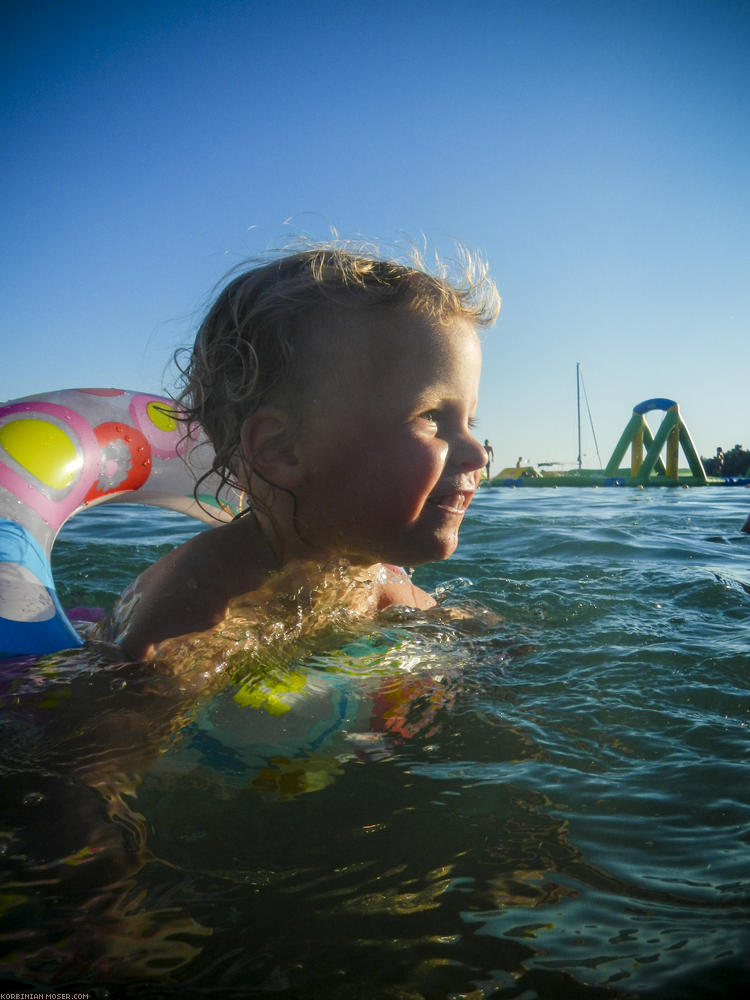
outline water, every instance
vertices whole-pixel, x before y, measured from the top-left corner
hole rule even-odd
[[[750,511],[750,493],[740,488],[697,490],[485,490],[473,502],[455,558],[417,571],[416,582],[439,590],[443,604],[474,608],[475,619],[452,624],[393,614],[370,628],[315,641],[293,662],[277,654],[235,676],[235,683],[198,702],[154,674],[86,652],[4,667],[3,678],[2,971],[11,986],[98,989],[123,997],[435,998],[745,997],[750,979],[750,537],[739,530]],[[55,548],[55,567],[65,605],[108,605],[125,581],[194,528],[176,515],[103,507],[71,522]]]

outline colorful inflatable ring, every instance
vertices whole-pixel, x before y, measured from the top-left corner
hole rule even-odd
[[[193,492],[198,477],[211,466],[211,445],[202,437],[188,438],[171,401],[155,395],[115,389],[71,389],[22,398],[0,406],[0,656],[46,653],[83,644],[63,610],[54,586],[50,560],[53,543],[63,523],[83,509],[111,501],[141,503],[179,511],[209,523],[230,520],[241,502],[238,493],[219,503],[215,497],[216,479],[206,479],[197,500]]]

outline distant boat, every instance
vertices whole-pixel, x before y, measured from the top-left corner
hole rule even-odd
[[[578,469],[582,469],[581,418],[581,390],[583,387],[583,393],[595,446],[600,468],[602,468],[602,464],[595,432],[582,375],[580,363],[576,362],[576,369],[577,418],[578,455],[577,460]]]

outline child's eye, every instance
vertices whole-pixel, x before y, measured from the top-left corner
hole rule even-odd
[[[478,421],[477,418],[473,417],[468,420],[468,425],[470,429],[474,429],[477,425]]]
[[[439,416],[438,412],[434,410],[426,411],[421,414],[421,418],[431,423],[438,423]]]

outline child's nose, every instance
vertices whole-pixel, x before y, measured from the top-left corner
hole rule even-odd
[[[488,455],[483,445],[470,434],[467,433],[460,438],[455,447],[454,452],[454,462],[464,470],[469,471],[473,471],[484,468],[487,464],[488,460]]]

